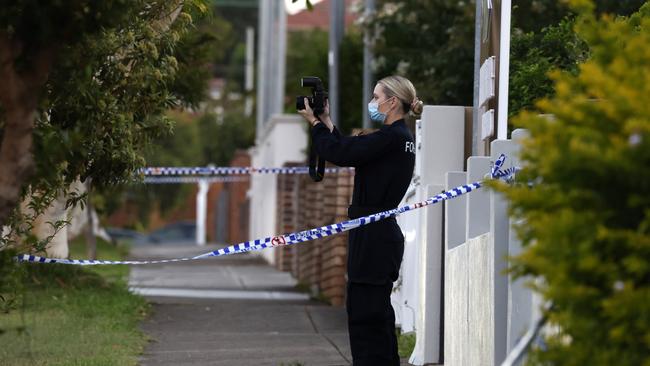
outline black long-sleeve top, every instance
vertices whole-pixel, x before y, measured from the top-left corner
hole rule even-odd
[[[413,136],[402,119],[388,125],[384,125],[378,131],[365,135],[349,137],[341,135],[336,127],[332,132],[323,124],[319,123],[312,128],[312,141],[317,154],[334,164],[341,166],[355,167],[354,189],[349,214],[352,219],[397,207],[407,190],[412,177],[415,161],[415,146]],[[348,250],[348,281],[375,284],[383,284],[397,280],[403,252],[404,238],[396,221],[392,218],[373,223],[350,231]]]

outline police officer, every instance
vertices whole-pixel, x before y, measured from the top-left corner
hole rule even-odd
[[[369,117],[383,125],[378,131],[369,134],[351,137],[343,136],[332,123],[327,105],[324,114],[316,117],[305,98],[306,109],[298,112],[313,126],[311,130],[313,145],[318,155],[339,166],[355,167],[354,187],[351,205],[348,210],[348,216],[352,219],[396,208],[406,192],[412,177],[415,160],[415,147],[413,135],[407,127],[404,118],[410,112],[416,115],[421,113],[423,103],[417,99],[415,87],[408,79],[398,76],[389,76],[379,81],[374,89],[373,98],[368,105]],[[395,218],[389,218],[349,231],[348,260],[347,308],[349,334],[354,366],[400,365],[395,330],[395,316],[390,300],[393,282],[397,280],[404,249],[404,238]]]

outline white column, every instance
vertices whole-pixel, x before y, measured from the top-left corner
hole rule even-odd
[[[271,10],[271,3],[268,1],[261,1],[259,4],[259,11],[257,48],[258,60],[257,68],[258,76],[256,106],[256,141],[262,133],[264,123],[267,116],[267,95],[266,91],[268,82],[267,78],[270,73],[269,66],[269,57],[268,53],[270,40],[270,34],[269,29]]]
[[[503,140],[507,139],[508,107],[509,73],[510,36],[511,10],[511,0],[502,0],[501,5],[500,43],[499,58],[499,79],[498,86],[499,90],[498,103],[497,139]]]
[[[270,115],[282,113],[284,109],[285,85],[286,59],[286,25],[287,21],[285,3],[281,0],[277,0],[276,17],[275,34],[276,40],[275,42],[277,46],[274,50],[274,74],[275,80],[271,96],[273,101],[271,108]]]
[[[447,250],[462,244],[466,242],[466,202],[468,194],[444,202],[445,212],[445,246]],[[445,189],[449,190],[465,184],[467,179],[467,173],[463,172],[448,172],[446,175],[446,185]]]
[[[466,240],[469,240],[489,232],[490,224],[489,208],[490,200],[490,191],[484,188],[482,188],[469,194],[467,198],[466,213],[467,220],[466,231]],[[483,180],[490,171],[491,167],[490,158],[481,156],[473,156],[468,158],[467,163],[468,174],[467,177],[467,184]]]
[[[197,245],[202,246],[206,245],[206,229],[207,207],[207,196],[209,189],[209,181],[201,179],[198,183],[198,189],[196,201],[196,241]]]
[[[420,228],[422,232],[419,253],[420,260],[418,268],[420,277],[419,286],[418,322],[416,324],[416,345],[409,362],[416,365],[423,365],[433,363],[440,363],[441,357],[441,351],[440,346],[442,337],[441,310],[442,299],[443,249],[443,208],[441,204],[425,208],[420,217]],[[427,185],[422,189],[426,198],[434,196],[444,189],[444,185]]]
[[[502,194],[492,191],[490,205],[490,215],[492,219],[490,223],[492,246],[489,254],[493,282],[492,324],[493,354],[492,365],[500,365],[506,357],[507,345],[508,311],[508,275],[504,273],[507,268],[507,258],[509,250],[510,217],[508,211],[508,203]],[[510,140],[494,140],[491,144],[492,161],[494,161],[503,153],[507,156],[503,169],[513,167],[516,160],[517,144]]]
[[[409,362],[418,365],[441,362],[441,351],[442,329],[441,320],[442,316],[443,258],[444,253],[443,236],[443,212],[442,205],[425,208],[421,215],[420,232],[424,233],[420,242],[419,255],[421,259],[418,269],[421,294],[419,298],[418,319],[416,326],[416,345]],[[420,166],[421,172],[420,180],[426,197],[433,196],[445,188],[445,174],[449,171],[459,171],[463,169],[464,151],[464,107],[446,106],[425,106],[421,121],[422,150]]]
[[[252,92],[254,88],[254,42],[255,32],[253,27],[246,27],[246,50],[245,73],[245,91],[246,95],[245,104],[245,116],[249,118],[252,114],[253,108],[253,103]]]

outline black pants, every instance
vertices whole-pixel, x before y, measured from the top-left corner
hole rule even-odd
[[[395,314],[390,302],[390,297],[392,289],[392,283],[381,285],[374,285],[349,282],[347,290],[347,303],[348,323],[350,342],[353,359],[353,366],[399,366],[400,362],[395,331]]]

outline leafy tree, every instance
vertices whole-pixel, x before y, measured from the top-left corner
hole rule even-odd
[[[579,14],[576,24],[577,35],[586,42],[590,50],[590,59],[579,66],[576,74],[557,71],[551,75],[555,85],[555,93],[537,103],[539,112],[524,112],[515,117],[515,124],[530,130],[530,138],[525,140],[522,154],[523,170],[517,177],[519,181],[535,183],[509,186],[497,185],[511,202],[513,215],[520,225],[516,228],[525,246],[522,254],[513,259],[514,274],[541,277],[545,280],[534,288],[555,305],[548,313],[550,322],[559,326],[559,333],[548,336],[545,350],[534,351],[531,364],[539,365],[650,365],[650,219],[650,112],[647,106],[650,84],[647,79],[650,68],[650,3],[628,18],[597,17],[593,3],[586,0],[572,1]],[[553,118],[540,117],[539,113],[551,114]]]
[[[532,1],[518,1],[512,3],[512,12],[511,16],[512,22],[511,26],[514,34],[518,32],[528,33],[530,32],[537,33],[551,25],[556,25],[570,13],[570,9],[567,5],[566,1],[548,0],[534,0]],[[515,42],[512,38],[511,45]]]
[[[255,132],[255,126],[253,118],[248,118],[244,116],[242,104],[238,102],[238,106],[231,105],[226,111],[222,119],[215,115],[210,113],[203,116],[197,121],[198,127],[201,131],[199,138],[199,143],[202,149],[200,156],[204,165],[213,164],[220,166],[228,165],[233,157],[236,150],[249,147],[254,144]]]
[[[171,132],[162,135],[144,151],[144,158],[148,166],[185,166],[228,165],[236,149],[249,147],[253,144],[254,124],[252,118],[244,117],[243,98],[232,100],[229,95],[243,92],[243,66],[245,58],[245,28],[256,18],[248,8],[244,9],[214,6],[196,22],[195,30],[182,38],[178,47],[179,70],[177,79],[186,84],[182,89],[186,100],[188,95],[193,96],[196,102],[189,104],[193,111],[189,113],[178,110],[166,113],[166,117],[174,122]],[[133,223],[134,227],[141,228],[148,227],[151,210],[158,209],[163,216],[186,203],[194,188],[191,184],[136,185],[130,184],[108,193],[100,209],[104,215],[109,215],[127,204],[136,206],[139,222]],[[205,82],[211,77],[226,78],[220,101],[205,99]],[[185,57],[194,61],[183,70]]]
[[[2,77],[13,81],[0,89],[2,145],[0,152],[0,192],[0,223],[9,225],[15,234],[28,233],[30,217],[24,217],[15,209],[19,200],[29,196],[36,213],[48,206],[51,200],[77,178],[92,177],[94,185],[100,190],[131,181],[133,172],[144,164],[143,148],[170,129],[171,122],[163,113],[171,107],[196,103],[196,95],[183,95],[183,88],[178,87],[178,51],[176,47],[193,22],[190,13],[204,12],[205,8],[200,1],[155,2],[146,0],[93,2],[81,1],[35,3],[26,0],[17,2],[0,10],[0,53],[3,58]],[[192,56],[182,58],[182,65],[192,65]],[[13,240],[12,233],[2,238],[4,244]],[[30,238],[27,244],[43,246]],[[71,205],[80,200],[72,194]]]
[[[33,146],[32,135],[34,130],[37,110],[48,76],[57,57],[61,54],[61,50],[78,44],[84,35],[91,36],[126,21],[129,12],[122,11],[127,7],[124,1],[112,1],[98,2],[79,0],[62,3],[57,1],[34,2],[30,1],[21,1],[3,5],[0,11],[0,76],[3,81],[3,86],[0,90],[2,144],[0,150],[0,224],[5,224],[11,212],[16,206],[24,193],[22,189],[29,178],[34,174],[35,164],[31,151]]]
[[[314,29],[309,31],[302,31],[290,32],[288,36],[286,61],[285,102],[285,112],[290,113],[295,113],[296,95],[309,95],[310,89],[300,87],[300,78],[304,76],[320,76],[326,88],[329,84],[328,52],[329,48],[329,37],[327,32],[319,29]],[[341,131],[347,134],[354,128],[362,127],[361,111],[363,52],[362,36],[360,31],[354,27],[347,29],[341,43],[340,55],[339,86],[340,84],[339,99],[340,111],[338,124]]]
[[[573,30],[574,21],[566,17],[556,25],[552,25],[542,29],[539,33],[532,32],[524,33],[519,31],[513,32],[510,53],[510,64],[509,99],[508,108],[511,116],[525,108],[531,108],[536,100],[551,94],[553,90],[553,84],[548,75],[551,70],[558,69],[573,73],[577,72],[579,63],[583,62],[588,57],[588,50],[586,45]]]
[[[376,63],[374,72],[378,78],[392,74],[398,74],[406,77],[414,83],[420,99],[429,104],[471,105],[473,98],[474,26],[475,7],[472,1],[436,0],[409,0],[400,2],[388,1],[379,1],[376,16],[365,24],[373,30],[377,28],[378,34],[374,48]]]
[[[230,91],[238,93],[244,93],[245,80],[246,40],[246,31],[247,27],[257,28],[258,22],[258,13],[254,7],[246,6],[242,5],[241,7],[236,6],[214,7],[215,16],[228,20],[232,28],[232,33],[230,47],[226,49],[223,59],[215,60],[214,72],[214,76],[227,79],[227,87]]]
[[[285,99],[285,111],[291,113],[295,113],[296,96],[301,95],[308,95],[310,89],[301,87],[300,78],[304,76],[317,76],[321,78],[325,86],[329,85],[328,53],[329,45],[329,37],[327,32],[320,29],[314,29],[307,31],[299,31],[289,32],[287,36],[286,71],[285,92],[287,96]]]
[[[400,74],[412,80],[421,99],[430,104],[473,105],[473,85],[475,1],[435,0],[410,0],[396,1],[384,0],[377,3],[377,15],[364,23],[371,31],[378,30],[374,50],[376,59],[375,76],[380,77],[391,74]],[[570,20],[563,20],[572,13],[564,1],[549,0],[513,2],[511,53],[511,88],[510,99],[513,112],[530,105],[533,100],[545,96],[553,85],[545,75],[551,68],[575,67],[583,58],[581,42],[572,36]],[[596,12],[627,15],[637,10],[645,0],[597,0]],[[551,51],[557,46],[558,55]]]
[[[573,30],[575,15],[568,6],[566,2],[560,2],[553,0],[537,0],[528,2],[519,2],[513,5],[513,29],[511,39],[510,63],[509,102],[509,115],[513,115],[525,108],[532,108],[535,100],[548,96],[553,92],[553,82],[548,75],[551,70],[558,69],[577,74],[579,64],[587,59],[589,52],[588,47]],[[595,2],[597,14],[628,15],[639,9],[646,0],[635,0],[619,1],[599,0]]]
[[[340,52],[339,71],[340,77],[339,84],[340,88],[339,95],[339,102],[340,106],[339,113],[339,125],[340,129],[343,133],[348,134],[355,128],[361,128],[363,124],[362,117],[362,111],[365,107],[362,102],[363,68],[363,34],[355,27],[351,27],[347,32],[341,43]],[[373,84],[370,88],[374,88]],[[372,93],[372,89],[368,92]]]
[[[201,103],[207,99],[207,82],[213,75],[213,64],[227,57],[228,49],[232,46],[234,34],[232,23],[212,12],[207,11],[204,13],[194,10],[191,15],[195,20],[193,29],[183,35],[176,47],[175,55],[179,66],[171,89],[175,94],[182,95],[183,106],[199,109]]]

